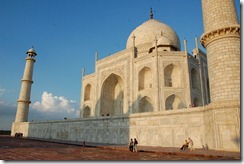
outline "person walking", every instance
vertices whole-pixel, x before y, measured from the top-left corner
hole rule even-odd
[[[133,152],[133,148],[134,144],[132,137],[129,144],[129,149],[132,153]]]
[[[193,150],[195,150],[193,146],[193,141],[189,136],[188,141],[189,145],[189,149],[192,151]]]
[[[135,137],[134,140],[134,145],[133,150],[134,152],[138,152],[137,146],[138,142]]]

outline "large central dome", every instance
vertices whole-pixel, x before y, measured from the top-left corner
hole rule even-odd
[[[145,22],[132,31],[127,40],[127,43],[126,48],[129,48],[133,46],[133,36],[135,36],[135,46],[141,45],[147,43],[151,43],[155,41],[155,37],[157,38],[159,42],[157,43],[159,44],[167,46],[173,46],[175,49],[180,50],[180,43],[178,35],[174,31],[172,28],[165,24],[157,20],[153,19],[149,19],[149,20]]]

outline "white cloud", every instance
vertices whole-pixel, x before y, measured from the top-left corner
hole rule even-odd
[[[31,107],[39,112],[44,113],[47,115],[51,115],[56,114],[54,115],[61,116],[71,118],[77,118],[77,111],[79,111],[79,105],[76,101],[72,100],[69,100],[63,96],[55,96],[51,93],[44,91],[42,95],[41,102],[38,101],[34,103],[31,106]]]
[[[0,86],[0,96],[1,96],[5,93],[6,89],[5,89]]]

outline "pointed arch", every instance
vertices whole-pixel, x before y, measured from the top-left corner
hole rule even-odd
[[[167,97],[166,101],[165,102],[165,109],[167,110],[180,109],[185,107],[185,106],[180,97],[174,94],[170,95],[172,96]]]
[[[89,84],[87,84],[85,88],[84,101],[86,101],[91,99],[91,85]]]
[[[182,75],[182,72],[178,65],[172,64],[170,64],[168,65],[164,68],[164,83],[165,87],[181,87],[182,77],[181,79]]]
[[[100,112],[100,116],[105,115],[113,116],[114,115],[122,115],[123,113],[124,92],[124,88],[122,79],[120,76],[113,74],[111,74],[104,82],[102,86],[101,93],[101,101]]]
[[[148,112],[153,112],[153,108],[152,101],[149,97],[146,96],[142,98],[139,102],[139,113]]]
[[[147,88],[152,88],[152,73],[150,68],[149,67],[145,67],[141,69],[138,76],[139,76],[138,79],[139,79],[138,84],[138,90],[149,89]]]
[[[89,106],[86,106],[84,109],[83,114],[83,118],[87,118],[91,116],[91,110]]]
[[[196,69],[194,68],[192,68],[191,71],[191,84],[193,89],[199,89],[200,85],[199,87],[199,82],[198,73]]]

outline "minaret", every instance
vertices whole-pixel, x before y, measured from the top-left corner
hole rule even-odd
[[[28,122],[28,118],[29,104],[31,103],[30,98],[31,90],[31,86],[33,82],[32,80],[34,63],[35,61],[35,56],[37,55],[34,49],[32,48],[30,48],[26,53],[27,55],[25,68],[22,80],[22,83],[19,98],[17,102],[18,102],[17,111],[16,115],[15,122]]]
[[[211,99],[212,103],[219,102],[240,102],[240,27],[235,6],[234,0],[202,0],[202,6],[204,29],[204,33],[201,37],[201,41],[202,45],[206,48],[208,57],[208,69],[210,84],[210,91]]]

